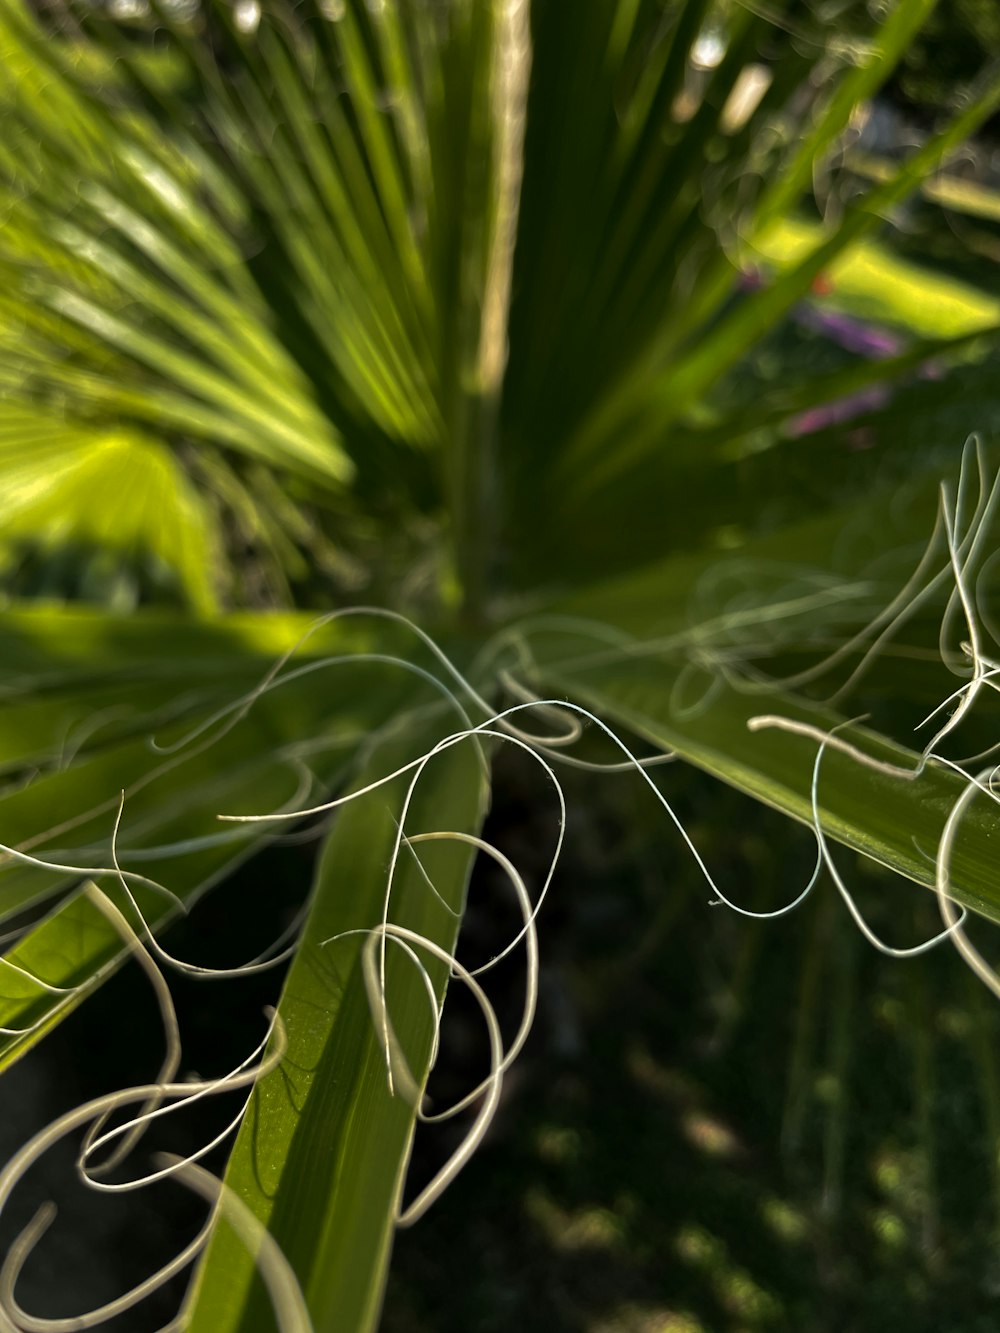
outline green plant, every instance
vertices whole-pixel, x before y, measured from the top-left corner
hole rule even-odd
[[[943,661],[968,682],[953,723],[990,707],[989,533],[996,501],[982,456],[959,457],[969,424],[952,404],[988,405],[999,312],[987,298],[938,278],[950,325],[919,319],[931,278],[897,261],[890,280],[863,262],[898,206],[1000,103],[992,69],[950,122],[863,196],[840,195],[835,157],[856,108],[879,89],[933,5],[903,0],[878,24],[859,5],[837,15],[790,1],[764,13],[742,5],[621,0],[567,11],[553,0],[431,3],[154,3],[122,21],[94,5],[59,4],[38,17],[19,0],[3,0],[0,23],[4,67],[0,269],[2,561],[15,595],[60,587],[59,552],[112,609],[12,598],[4,614],[0,912],[25,928],[6,957],[0,1065],[26,1052],[132,954],[167,961],[153,938],[282,826],[378,782],[378,800],[347,799],[324,845],[278,1009],[281,1020],[227,1169],[223,1207],[191,1291],[192,1329],[254,1328],[269,1316],[252,1255],[262,1222],[279,1248],[263,1250],[268,1278],[294,1270],[317,1328],[374,1326],[408,1154],[473,855],[486,809],[490,757],[540,707],[544,731],[512,740],[553,765],[587,709],[578,764],[622,762],[601,721],[639,737],[628,748],[672,752],[817,831],[875,860],[996,918],[989,818],[963,770],[931,762],[816,700],[864,672],[864,705],[928,710],[946,693],[932,629],[944,614]],[[841,321],[860,314],[898,327],[905,341],[876,361],[789,332],[802,302]],[[170,1042],[159,1078],[129,1098],[155,1110],[176,1078],[179,1050]],[[907,582],[933,524],[940,477],[951,477],[930,557]],[[911,658],[869,653],[905,623]],[[493,1069],[471,1146],[500,1090],[493,1028]],[[290,1328],[303,1323],[293,1284],[276,1305]],[[833,406],[862,394],[847,435]],[[390,610],[336,610],[362,595]],[[826,427],[803,434],[804,414],[822,409]]]

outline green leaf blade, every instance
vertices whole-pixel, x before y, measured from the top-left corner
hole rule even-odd
[[[288,1031],[289,1049],[281,1067],[261,1082],[242,1126],[225,1179],[267,1227],[299,1275],[316,1327],[358,1333],[375,1328],[415,1114],[402,1095],[390,1096],[382,1042],[372,1018],[359,963],[362,936],[344,936],[347,931],[367,932],[381,920],[388,861],[403,811],[405,780],[398,780],[344,808],[325,849],[302,944],[278,1006]],[[201,1267],[189,1309],[192,1333],[267,1328],[262,1291],[254,1285],[252,1260],[224,1222],[217,1229]],[[468,848],[420,847],[421,862],[447,907],[435,897],[407,849],[402,849],[389,919],[452,948],[469,868]],[[465,744],[433,760],[406,813],[406,833],[447,829],[476,832],[484,814],[483,777],[475,751]],[[386,980],[390,1017],[419,1083],[426,1068],[435,1022],[424,987],[411,960],[389,944]],[[441,736],[422,727],[405,741],[386,745],[371,762],[359,786],[419,754]],[[432,961],[427,966],[440,1000],[444,987],[444,968]]]
[[[761,802],[811,827],[813,820],[810,793],[818,740],[774,728],[755,730],[748,725],[756,716],[775,715],[827,732],[838,725],[838,737],[877,760],[914,771],[921,760],[919,754],[857,723],[843,727],[845,719],[831,709],[774,689],[742,692],[718,680],[701,706],[680,711],[672,703],[672,688],[678,668],[661,661],[623,658],[616,663],[574,671],[568,668],[543,673],[544,686],[585,704],[610,723],[624,726]],[[931,764],[912,780],[876,771],[844,753],[829,749],[824,756],[818,795],[820,819],[825,834],[921,885],[934,886],[937,847],[949,813],[968,784],[951,770]],[[950,862],[950,893],[959,903],[1000,922],[1000,893],[995,872],[996,820],[985,797],[967,812]],[[802,886],[789,886],[791,896]]]
[[[149,737],[175,741],[254,688],[275,659],[266,649],[292,648],[311,622],[308,617],[249,615],[204,624],[155,614],[123,618],[95,612],[35,610],[7,616],[0,641],[11,648],[9,662],[30,677],[35,663],[65,660],[54,692],[56,717],[85,714],[95,657],[111,653],[129,687],[133,711],[106,740],[96,729],[65,762],[43,767],[52,725],[43,708],[31,711],[26,728],[4,734],[0,756],[15,776],[25,764],[41,770],[0,794],[0,842],[44,860],[81,868],[79,873],[32,867],[0,852],[0,921],[45,904],[99,867],[111,868],[111,836],[121,792],[126,798],[117,846],[121,867],[161,882],[188,906],[286,825],[219,823],[218,814],[262,814],[308,803],[343,778],[357,745],[387,717],[423,698],[420,678],[390,664],[339,663],[337,677],[316,668],[260,696],[232,728],[194,738],[174,754],[153,751]],[[127,957],[127,946],[97,909],[77,894],[62,902],[18,940],[6,957],[53,986],[74,988],[72,995],[44,993],[8,968],[0,969],[0,1026],[31,1031],[0,1036],[0,1070],[36,1043]],[[311,642],[307,669],[374,644],[370,629],[348,620],[319,628]],[[137,896],[151,926],[157,931],[175,919],[180,909],[165,896],[140,887]],[[95,877],[137,927],[113,874]],[[17,685],[9,702],[0,698],[0,723],[21,707]],[[64,639],[71,625],[80,633]],[[392,646],[391,632],[379,646]]]

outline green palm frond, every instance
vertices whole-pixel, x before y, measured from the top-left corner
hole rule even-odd
[[[988,68],[952,118],[860,189],[844,140],[934,7],[932,0],[897,0],[880,22],[860,3],[829,10],[796,0],[761,7],[718,0],[617,0],[577,6],[529,0],[151,0],[125,15],[89,0],[0,0],[0,210],[0,578],[9,601],[0,622],[0,917],[16,926],[0,1009],[0,1068],[28,1052],[138,949],[91,882],[151,941],[278,831],[440,748],[412,792],[404,775],[346,804],[326,839],[277,1014],[287,1048],[256,1090],[226,1170],[224,1186],[277,1240],[318,1328],[373,1329],[485,802],[491,753],[512,734],[492,714],[504,697],[525,726],[534,694],[586,711],[581,753],[622,759],[601,718],[912,881],[932,886],[969,776],[893,740],[897,718],[933,708],[954,689],[992,721],[990,546],[996,507],[986,449],[962,454],[968,428],[996,428],[997,299],[895,252],[900,205],[1000,108],[1000,82]],[[192,1285],[186,1314],[194,1329],[256,1329],[268,1305],[236,1226],[220,1219]],[[970,809],[945,871],[955,900],[997,920],[988,801]],[[877,636],[932,530],[944,477],[937,563],[899,616],[906,632],[890,650]],[[380,611],[313,624],[354,582],[421,616],[433,642]],[[101,559],[131,581],[131,595],[79,569]],[[846,677],[875,720],[847,726]],[[383,996],[372,979],[372,939],[390,954]],[[513,734],[513,744],[554,762],[561,746]],[[839,1180],[838,1108],[831,1108],[827,1158]],[[878,321],[878,355],[859,353],[857,328]],[[805,1103],[799,1051],[789,1116]],[[917,1053],[926,1104],[928,1051]]]

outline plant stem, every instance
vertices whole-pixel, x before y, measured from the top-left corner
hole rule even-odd
[[[497,0],[490,75],[493,169],[486,224],[487,242],[473,392],[465,402],[460,421],[459,477],[456,489],[456,565],[462,589],[463,613],[468,620],[480,620],[485,615],[496,532],[497,448],[498,421],[507,356],[507,334],[513,262],[523,169],[524,132],[531,57],[529,0]]]

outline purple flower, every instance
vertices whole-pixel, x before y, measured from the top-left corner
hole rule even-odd
[[[863,323],[849,316],[835,312],[824,312],[811,305],[802,304],[794,309],[792,313],[797,323],[825,335],[847,350],[870,359],[881,359],[897,355],[905,349],[905,342],[899,335],[880,327]]]
[[[851,419],[865,412],[876,410],[886,404],[892,395],[890,389],[884,385],[875,385],[826,404],[819,405],[796,416],[788,422],[786,429],[792,437],[799,437]]]

